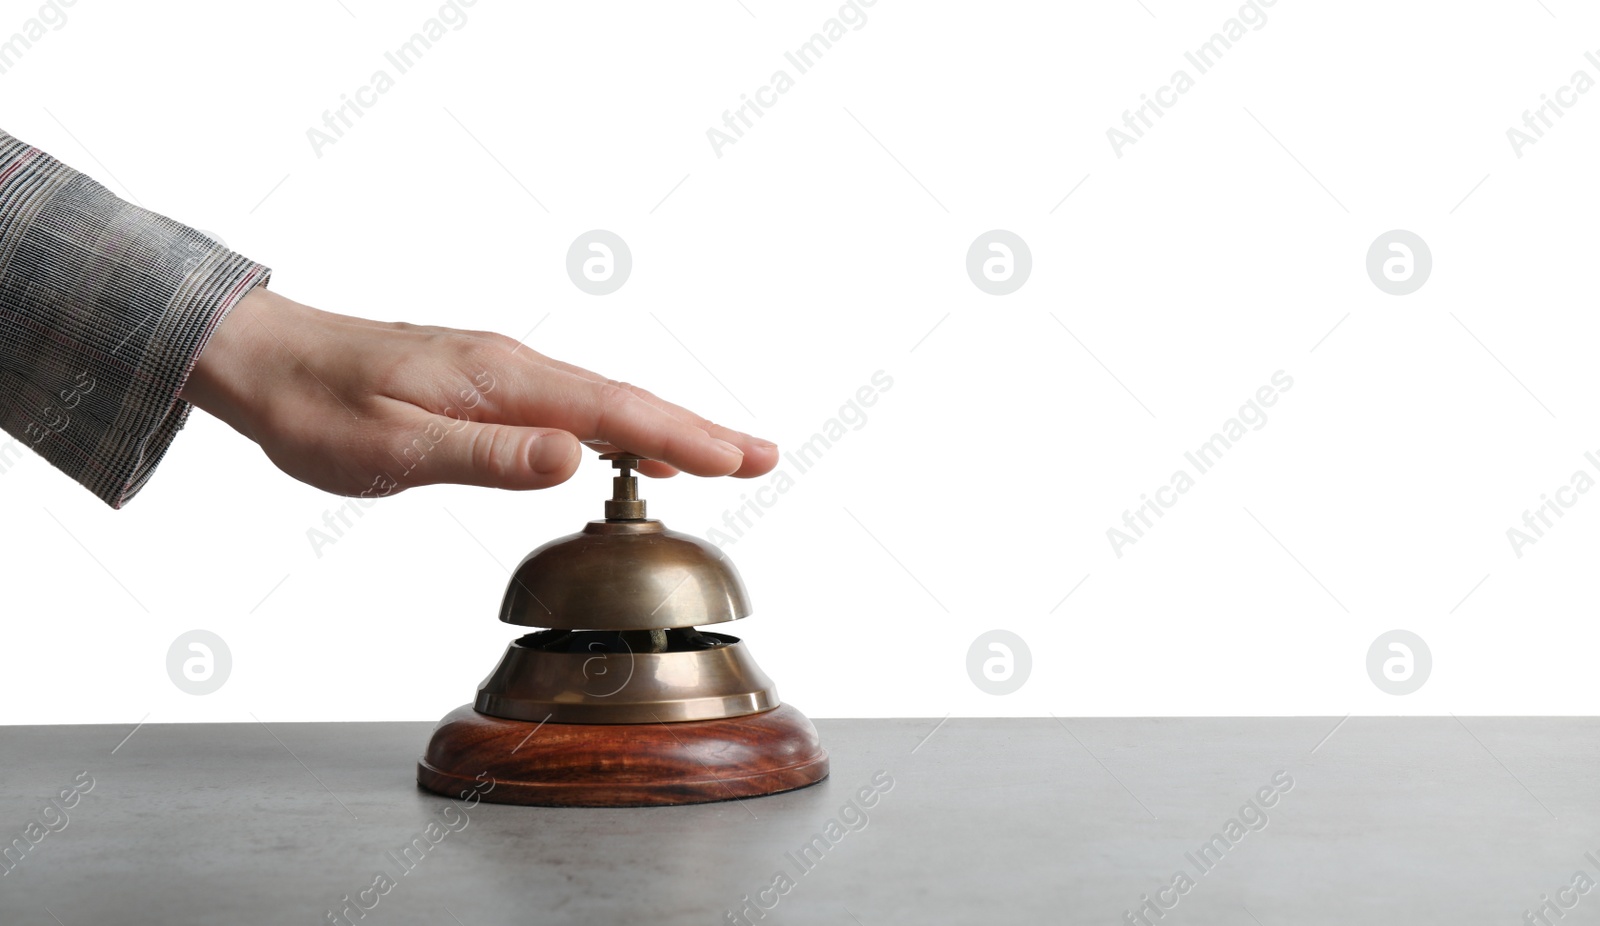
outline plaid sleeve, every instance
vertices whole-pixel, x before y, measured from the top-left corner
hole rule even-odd
[[[188,416],[190,405],[178,397],[199,353],[222,318],[253,287],[266,284],[271,270],[231,251],[199,231],[119,199],[99,183],[0,130],[0,427],[116,509],[143,487]]]

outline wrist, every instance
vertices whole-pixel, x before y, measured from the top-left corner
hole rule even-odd
[[[254,407],[258,392],[257,377],[268,352],[263,339],[270,341],[274,317],[282,314],[284,304],[294,304],[259,285],[246,294],[217,325],[197,358],[186,382],[179,394],[181,398],[222,420],[246,436],[255,439],[248,410]]]

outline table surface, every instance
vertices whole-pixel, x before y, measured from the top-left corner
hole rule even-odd
[[[0,924],[48,926],[329,923],[332,909],[359,923],[485,926],[516,923],[819,924],[1141,923],[1126,911],[1171,924],[1516,923],[1545,900],[1600,908],[1600,894],[1571,890],[1577,872],[1600,883],[1600,718],[1443,718],[818,720],[832,759],[832,777],[815,787],[759,799],[672,808],[556,809],[460,803],[421,792],[414,786],[414,763],[432,728],[430,723],[173,725],[117,726],[0,727],[0,845],[11,849],[0,870]],[[50,800],[93,779],[63,816]],[[1574,909],[1579,922],[1599,922],[1600,913]]]

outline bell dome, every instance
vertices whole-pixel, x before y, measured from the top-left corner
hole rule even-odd
[[[513,573],[503,600],[500,619],[506,623],[545,628],[575,630],[636,630],[685,628],[740,619],[752,613],[747,591],[733,564],[717,547],[700,538],[667,529],[660,520],[644,519],[593,520],[580,532],[544,544],[525,557]]]

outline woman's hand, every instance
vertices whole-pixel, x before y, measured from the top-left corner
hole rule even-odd
[[[774,469],[778,453],[774,444],[722,427],[636,387],[548,358],[504,335],[373,321],[320,311],[257,287],[222,321],[198,359],[181,396],[257,442],[280,469],[303,482],[342,495],[388,495],[419,484],[454,483],[512,489],[542,489],[568,480],[581,461],[581,442],[601,451],[622,449],[656,460],[639,467],[647,476],[669,476],[680,470],[703,476],[757,476]]]

